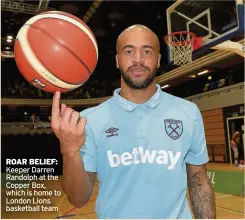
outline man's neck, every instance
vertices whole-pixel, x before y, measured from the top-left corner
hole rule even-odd
[[[155,94],[157,89],[156,86],[155,82],[152,83],[152,84],[147,87],[148,88],[138,90],[134,89],[131,88],[124,83],[121,83],[121,88],[120,95],[127,100],[128,100],[134,103],[138,104],[142,104],[146,102]]]

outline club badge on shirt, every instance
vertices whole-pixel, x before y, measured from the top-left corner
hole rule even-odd
[[[182,121],[178,120],[170,119],[166,119],[164,120],[165,124],[165,128],[166,132],[170,138],[172,138],[174,140],[178,139],[182,134],[183,132],[183,125]]]

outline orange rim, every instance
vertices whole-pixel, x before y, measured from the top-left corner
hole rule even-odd
[[[178,45],[193,44],[194,42],[195,37],[196,39],[196,35],[194,33],[186,31],[177,31],[179,32],[174,32],[169,34],[164,37],[164,39],[167,44]],[[190,35],[192,38],[190,40],[180,41],[169,41],[169,37],[171,36],[175,36],[176,35]]]

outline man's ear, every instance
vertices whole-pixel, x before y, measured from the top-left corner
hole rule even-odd
[[[116,66],[119,70],[119,63],[118,58],[118,54],[116,54]]]
[[[161,55],[160,53],[158,56],[158,63],[157,68],[159,68],[160,67]]]

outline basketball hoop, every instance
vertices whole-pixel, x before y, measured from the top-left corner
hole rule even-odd
[[[173,53],[173,58],[175,66],[176,65],[182,66],[188,63],[192,62],[192,52],[194,49],[194,47],[196,36],[194,33],[186,31],[181,31],[177,32],[174,32],[167,35],[166,35],[164,39],[165,41],[169,46]]]

